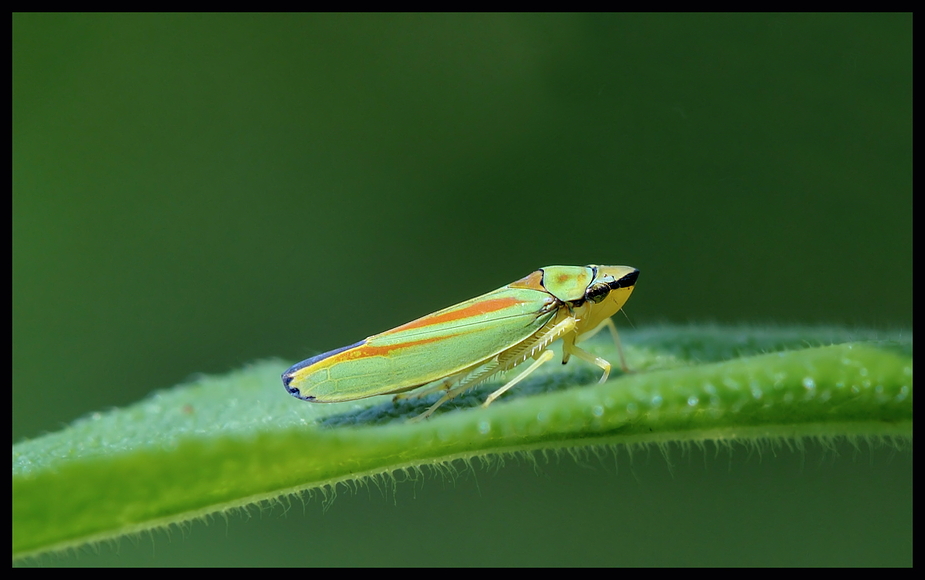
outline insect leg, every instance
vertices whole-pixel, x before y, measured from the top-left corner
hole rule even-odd
[[[551,359],[554,355],[553,351],[549,350],[544,350],[540,356],[523,371],[504,385],[489,395],[482,405],[483,408],[488,406],[501,395],[513,387],[524,379],[540,366]]]
[[[415,392],[413,396],[423,396],[441,390],[446,390],[443,396],[423,413],[411,419],[410,422],[416,422],[427,418],[439,407],[444,403],[454,398],[461,393],[475,386],[500,371],[497,356],[488,362],[472,367],[461,372],[434,382],[424,387],[423,392]],[[450,388],[456,382],[460,383],[454,387]]]
[[[601,329],[606,325],[610,331],[615,344],[616,344],[620,358],[621,363],[621,367],[624,373],[628,373],[631,372],[627,365],[622,347],[622,344],[615,325],[612,319],[608,318],[604,322],[596,331]]]
[[[599,325],[594,329],[580,336],[577,341],[582,342],[593,337],[605,327],[608,327],[618,351],[620,358],[622,371],[623,370],[625,374],[631,372],[627,366],[622,346],[615,324],[611,318],[607,318]],[[564,356],[564,362],[567,362],[567,356]]]
[[[487,363],[473,369],[472,368],[437,382],[425,389],[427,394],[443,389],[447,390],[442,397],[422,414],[410,420],[414,422],[427,418],[439,407],[444,403],[454,398],[463,392],[474,387],[479,383],[504,370],[500,368],[496,357]],[[448,387],[458,380],[459,384],[452,388]]]
[[[448,390],[452,385],[471,372],[471,368],[463,371],[431,382],[416,388],[401,392],[393,396],[393,402],[405,399],[414,398],[421,398],[441,390]]]
[[[563,338],[563,359],[567,360],[569,355],[574,355],[579,358],[602,369],[604,372],[599,382],[602,383],[606,381],[609,376],[611,369],[611,364],[606,360],[600,357],[595,356],[575,345],[575,335]]]
[[[460,381],[458,385],[448,390],[441,398],[422,414],[411,420],[416,421],[424,419],[431,415],[441,405],[497,373],[506,371],[511,369],[532,357],[536,361],[523,373],[494,393],[489,397],[492,401],[505,391],[512,387],[541,364],[549,359],[553,354],[545,354],[550,343],[574,330],[576,323],[574,318],[570,317],[557,323],[547,330],[537,333],[534,338],[506,351],[487,363],[479,367],[468,376]]]

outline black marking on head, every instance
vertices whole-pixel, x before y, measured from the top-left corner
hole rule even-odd
[[[620,279],[611,284],[611,289],[621,288],[625,288],[634,286],[636,282],[639,275],[639,270],[637,269],[624,276]]]
[[[612,290],[611,286],[606,283],[597,283],[591,285],[586,291],[585,296],[585,300],[591,301],[593,303],[600,303],[607,297]]]
[[[574,301],[573,305],[578,306],[587,301],[597,304],[605,300],[611,291],[623,288],[628,288],[634,286],[639,274],[639,270],[635,270],[617,280],[613,280],[608,282],[595,282],[586,289],[584,297],[580,300]],[[595,277],[597,272],[595,267]]]

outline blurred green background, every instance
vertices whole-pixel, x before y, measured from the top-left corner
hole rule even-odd
[[[515,280],[538,267],[553,264],[630,264],[643,272],[626,314],[636,327],[663,322],[831,323],[889,329],[912,329],[912,16],[898,15],[26,15],[13,15],[13,442],[55,430],[84,413],[127,404],[198,373],[221,373],[269,355],[295,360],[343,345]],[[400,487],[398,498],[343,493],[323,516],[318,503],[263,510],[261,518],[185,529],[43,562],[93,565],[580,564],[911,564],[911,451],[834,449],[756,454],[675,450],[672,474],[658,451],[622,461],[554,462],[537,470],[523,462],[444,483],[439,477]]]

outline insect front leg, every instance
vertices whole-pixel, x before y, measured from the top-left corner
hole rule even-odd
[[[608,360],[596,356],[575,345],[576,335],[570,335],[563,338],[563,364],[568,360],[569,356],[573,355],[581,359],[602,369],[603,374],[598,383],[604,383],[609,376],[612,367]]]
[[[621,367],[624,373],[628,373],[631,372],[627,365],[619,336],[615,325],[612,320],[613,319],[607,318],[604,323],[595,330],[599,330],[606,324],[610,330],[613,339],[617,347],[621,363]]]
[[[627,365],[619,336],[616,327],[611,318],[607,318],[600,324],[592,330],[579,336],[574,342],[582,342],[593,337],[605,327],[609,328],[611,334],[618,351],[620,357],[621,367],[624,373],[629,373],[631,372]],[[566,363],[570,354],[566,349],[563,349],[563,364]],[[601,367],[597,363],[591,363]],[[591,357],[589,353],[584,353]],[[583,360],[589,360],[584,357]]]

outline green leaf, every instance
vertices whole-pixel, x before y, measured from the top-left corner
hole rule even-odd
[[[577,360],[565,366],[550,363],[485,410],[478,407],[492,386],[475,390],[441,407],[430,420],[414,423],[405,420],[425,410],[435,397],[392,402],[389,396],[333,405],[305,403],[285,394],[278,375],[290,365],[274,359],[223,376],[205,377],[154,395],[132,406],[85,417],[64,430],[13,445],[13,558],[17,558],[146,530],[267,499],[367,477],[485,455],[581,446],[647,443],[850,437],[912,439],[912,335],[813,328],[767,328],[661,327],[624,333],[628,364],[636,371],[597,385],[597,370]],[[585,348],[612,361],[618,360],[613,344],[599,339]]]

